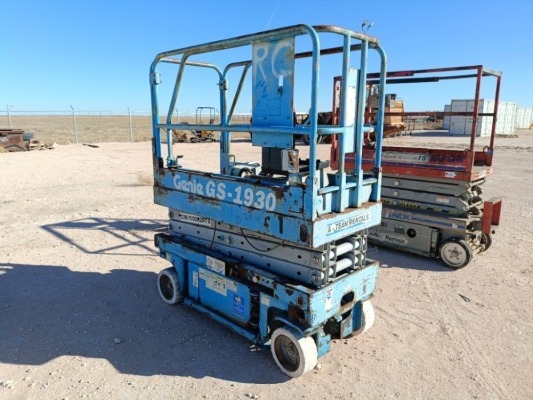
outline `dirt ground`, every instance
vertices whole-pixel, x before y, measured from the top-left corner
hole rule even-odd
[[[151,149],[149,143],[107,143],[94,147],[79,145],[59,146],[53,150],[0,155],[0,399],[205,399],[343,399],[348,398],[533,399],[533,261],[530,251],[533,247],[533,131],[518,131],[519,138],[496,139],[494,174],[484,186],[485,198],[503,197],[502,221],[490,250],[477,256],[469,266],[457,272],[444,268],[440,261],[372,247],[369,254],[382,263],[373,305],[376,311],[376,324],[367,334],[353,339],[335,341],[329,354],[319,360],[320,368],[294,381],[281,374],[268,351],[254,351],[245,339],[184,305],[169,307],[160,300],[156,287],[157,273],[169,264],[156,254],[152,241],[154,234],[166,228],[167,210],[153,203],[151,184]],[[214,169],[218,162],[218,144],[181,144],[177,153],[184,154],[184,163]],[[402,143],[421,145],[430,142],[452,147],[458,138],[423,135],[390,139],[389,144]],[[244,142],[232,144],[235,154],[257,160],[259,152]],[[327,155],[327,145],[321,145],[321,151]]]

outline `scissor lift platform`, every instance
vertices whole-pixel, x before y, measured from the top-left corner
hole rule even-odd
[[[180,49],[157,54],[150,71],[153,118],[154,201],[169,208],[169,232],[156,235],[155,242],[161,256],[173,265],[159,273],[158,286],[161,297],[168,304],[184,303],[207,314],[259,345],[270,347],[274,360],[285,374],[295,378],[315,367],[318,357],[328,353],[332,339],[353,336],[368,330],[374,321],[374,311],[369,300],[375,288],[378,262],[366,258],[368,228],[379,224],[381,216],[380,188],[381,184],[380,162],[382,130],[377,129],[376,159],[371,171],[363,171],[362,165],[348,172],[328,173],[330,161],[317,158],[319,136],[336,135],[341,144],[340,163],[352,152],[362,154],[365,131],[364,108],[356,99],[365,97],[365,80],[368,54],[371,49],[380,59],[382,74],[386,73],[386,57],[375,38],[338,27],[298,25]],[[192,67],[212,71],[218,88],[220,121],[194,125],[172,122],[172,115],[177,106],[182,81]],[[336,53],[345,86],[341,102],[348,107],[336,126],[318,126],[318,100],[319,58]],[[175,152],[171,131],[184,129],[220,132],[219,171],[200,171]],[[310,58],[310,102],[309,123],[301,126],[293,124],[295,60]],[[261,147],[261,162],[240,162],[231,150],[232,132],[251,132],[251,145]],[[249,70],[251,70],[252,123],[240,125],[231,120]],[[161,115],[161,83],[160,64],[176,66],[175,84],[170,91],[166,114]],[[219,67],[220,53],[234,49],[250,51],[251,59],[233,61]],[[309,137],[309,157],[301,160],[294,138]],[[341,46],[321,49],[319,36],[324,34],[339,39]],[[231,99],[228,93],[230,73],[240,72],[241,76]],[[352,53],[358,54],[353,68]],[[302,43],[306,51],[296,52]]]
[[[463,112],[417,112],[385,113],[390,116],[434,116],[472,117],[472,125],[469,147],[464,149],[396,146],[383,146],[381,158],[383,183],[382,190],[383,211],[381,224],[370,229],[370,240],[375,243],[401,250],[431,257],[440,257],[447,266],[455,269],[464,267],[473,259],[474,255],[489,248],[492,242],[493,228],[499,224],[501,209],[501,199],[497,198],[486,201],[482,193],[482,186],[493,171],[492,165],[498,108],[501,73],[481,66],[470,66],[387,72],[387,84],[435,82],[469,78],[476,78],[475,98],[472,110]],[[337,144],[334,139],[332,146],[332,167],[349,169],[361,163],[364,170],[372,171],[376,154],[371,141],[367,140],[360,160],[357,154],[347,155],[344,167],[336,163]],[[494,111],[485,113],[479,112],[478,108],[481,83],[484,77],[496,78]],[[481,149],[475,146],[479,118],[492,118],[492,128],[489,145]],[[379,85],[378,79],[383,77],[378,73],[367,74],[367,87]],[[367,119],[375,117],[371,109],[367,114]]]
[[[381,224],[371,228],[369,240],[377,244],[430,257],[439,257],[449,268],[458,269],[467,266],[475,255],[488,249],[492,243],[492,236],[495,226],[499,225],[501,209],[501,199],[495,198],[488,201],[484,199],[482,187],[486,180],[492,173],[492,151],[487,148],[482,151],[395,147],[387,146],[383,148],[382,179],[382,197],[383,207]],[[363,165],[370,169],[370,161],[373,157],[373,150],[365,149],[363,156]]]

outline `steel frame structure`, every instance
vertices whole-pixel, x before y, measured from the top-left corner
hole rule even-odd
[[[418,112],[384,113],[393,116],[471,116],[473,120],[468,148],[461,150],[396,146],[383,146],[382,164],[383,180],[383,209],[381,226],[371,228],[370,239],[379,244],[401,250],[432,257],[440,257],[450,268],[461,268],[467,265],[475,254],[487,250],[492,242],[493,227],[498,225],[501,212],[501,199],[497,198],[485,202],[481,195],[481,186],[493,171],[492,167],[501,79],[502,73],[479,65],[387,72],[387,84],[401,84],[434,82],[472,78],[476,80],[473,111],[459,112],[450,111],[440,112],[426,111]],[[491,77],[496,79],[493,112],[479,113],[479,104],[482,78]],[[480,117],[493,117],[490,144],[481,151],[475,149],[477,126]],[[374,152],[371,143],[367,142],[363,154],[363,168],[371,168]],[[365,84],[370,87],[380,83],[381,73],[369,73]],[[356,164],[358,155],[347,156],[347,169]],[[338,145],[333,140],[331,157],[335,160]],[[336,162],[332,162],[333,167],[340,167]]]
[[[162,257],[171,262],[172,266],[162,271],[158,279],[160,295],[169,304],[183,302],[205,313],[259,345],[270,346],[276,363],[288,376],[297,377],[314,367],[317,358],[329,352],[331,338],[348,336],[365,331],[373,324],[373,312],[369,300],[375,286],[379,263],[366,258],[366,230],[380,222],[381,149],[383,113],[378,113],[378,127],[370,128],[364,126],[364,104],[368,54],[371,49],[380,56],[381,84],[385,85],[386,57],[377,40],[370,36],[334,26],[317,26],[297,25],[179,49],[157,54],[150,70],[153,134],[154,197],[155,203],[168,207],[170,219],[169,232],[156,235],[155,241]],[[218,124],[191,124],[173,123],[172,119],[185,71],[193,67],[212,70],[219,88],[220,120]],[[219,172],[215,173],[184,168],[175,154],[171,134],[174,129],[221,131]],[[318,126],[317,110],[320,57],[340,53],[343,81],[342,112],[337,126]],[[330,162],[318,160],[318,136],[337,135],[339,145],[339,165],[344,165],[347,153],[362,154],[365,132],[371,128],[377,132],[376,158],[371,169],[364,172],[361,156],[352,171],[325,172]],[[293,121],[294,61],[301,58],[311,58],[310,123],[304,126],[295,126]],[[252,145],[262,147],[262,163],[239,162],[231,150],[231,132],[252,132]],[[252,70],[252,123],[241,125],[230,123],[249,70]],[[165,119],[160,114],[159,88],[161,77],[158,68],[161,63],[177,65],[177,72]],[[210,62],[196,60],[196,55],[208,58],[211,53],[242,47],[251,48],[253,59],[233,62],[220,66]],[[309,160],[300,160],[294,141],[303,135],[310,136]],[[241,73],[234,98],[228,99],[228,72],[238,69]],[[322,49],[319,37],[324,33],[341,40],[342,46]],[[307,38],[311,51],[296,52],[296,40],[299,36]],[[384,95],[378,103],[384,104]]]

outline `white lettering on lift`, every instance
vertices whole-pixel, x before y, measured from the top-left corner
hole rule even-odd
[[[175,174],[173,181],[174,187],[176,190],[204,197],[215,199],[222,201],[228,201],[238,205],[243,205],[262,210],[272,211],[276,208],[277,200],[274,192],[269,192],[259,189],[254,189],[250,187],[235,186],[233,190],[229,190],[224,182],[217,182],[213,180],[209,180],[204,183],[200,182],[195,179],[181,179],[181,175]]]
[[[275,46],[272,52],[271,63],[271,68],[274,76],[277,78],[289,76],[293,73],[293,69],[284,69],[276,70],[276,65],[275,61],[278,54],[282,52],[283,49],[288,49],[287,52],[294,51],[293,49],[292,40],[280,40]]]
[[[383,161],[388,161],[393,162],[395,161],[400,162],[423,163],[427,163],[431,160],[429,154],[421,153],[414,153],[392,152],[384,152],[382,156]]]
[[[280,53],[284,54],[287,52],[294,52],[294,48],[292,40],[287,39],[278,41],[272,50],[272,54],[270,58],[270,69],[275,79],[293,74],[293,69],[276,69],[276,59]],[[265,61],[269,62],[269,51],[272,47],[267,43],[262,43],[254,45],[253,63],[254,73],[260,72],[264,81],[268,80],[268,76],[263,65]],[[287,48],[286,52],[282,51]]]
[[[370,221],[370,213],[365,213],[358,216],[353,217],[337,222],[331,224],[327,226],[326,234],[329,235],[334,234],[335,232],[350,228]]]
[[[404,245],[408,243],[408,240],[404,237],[399,236],[381,232],[369,231],[369,236],[385,241]]]

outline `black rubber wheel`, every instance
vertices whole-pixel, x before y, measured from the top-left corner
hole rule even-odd
[[[244,177],[251,176],[252,174],[250,170],[246,169],[243,169],[239,172],[238,176],[240,177]]]
[[[481,215],[482,212],[480,208],[476,206],[472,207],[468,210],[469,215],[470,214],[473,215]]]
[[[452,238],[442,243],[439,249],[439,255],[443,262],[449,267],[453,269],[460,269],[466,266],[471,261],[473,257],[473,253],[471,248],[465,240],[456,238]]]
[[[305,144],[308,145],[310,144],[310,136],[308,135],[302,135],[302,139]],[[317,144],[321,144],[324,139],[324,137],[323,135],[319,135],[318,137]]]
[[[482,233],[480,242],[483,247],[483,250],[481,251],[487,251],[485,250],[489,249],[492,244],[492,235],[489,233]]]
[[[161,271],[158,277],[158,290],[161,297],[164,302],[171,305],[177,304],[183,300],[183,297],[180,293],[179,282],[179,278],[177,272],[174,267],[170,267]]]
[[[27,149],[23,147],[18,145],[13,144],[4,147],[8,152],[12,152],[27,151]]]
[[[305,337],[295,329],[291,327],[281,327],[274,331],[271,338],[271,349],[272,355],[276,363],[283,373],[293,378],[296,378],[311,370],[316,366],[318,357],[316,344],[311,336]]]

